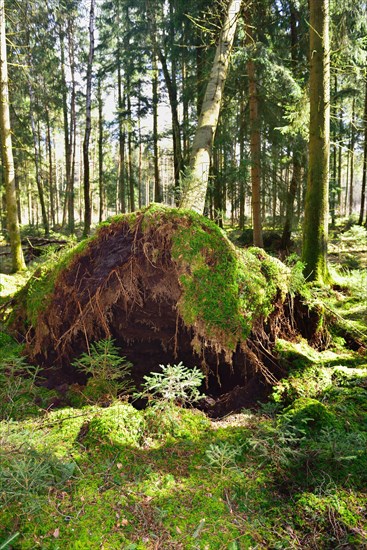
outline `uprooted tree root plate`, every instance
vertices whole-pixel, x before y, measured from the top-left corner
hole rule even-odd
[[[311,312],[296,298],[291,297],[292,276],[290,270],[260,249],[239,250],[235,248],[215,224],[192,212],[153,206],[141,212],[118,217],[101,226],[95,236],[64,256],[56,267],[39,271],[18,295],[10,323],[11,330],[26,340],[26,352],[30,360],[42,366],[51,386],[78,380],[78,374],[72,364],[73,360],[88,349],[91,342],[112,337],[124,356],[134,364],[133,376],[137,385],[145,374],[157,370],[159,364],[182,361],[186,367],[200,366],[206,374],[206,392],[217,399],[207,401],[207,412],[215,417],[254,404],[285,374],[272,353],[273,345],[277,337],[292,340],[300,334],[312,340],[317,330],[317,312]]]

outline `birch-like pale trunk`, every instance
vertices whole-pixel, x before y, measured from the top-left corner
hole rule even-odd
[[[192,147],[190,159],[190,169],[185,181],[180,206],[190,209],[202,214],[204,210],[212,153],[212,149],[219,118],[224,88],[228,72],[230,57],[236,31],[238,18],[243,0],[230,0],[217,47],[209,81],[207,85],[198,125]]]
[[[15,183],[15,175],[12,145],[9,103],[8,78],[7,61],[6,36],[4,0],[0,0],[0,120],[1,134],[2,156],[4,164],[4,173],[6,198],[7,220],[11,250],[12,262],[12,271],[17,272],[26,268],[23,254],[21,246],[21,241],[20,230],[18,221],[17,202]]]

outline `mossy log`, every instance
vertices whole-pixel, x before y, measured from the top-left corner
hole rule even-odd
[[[70,365],[76,357],[88,350],[91,342],[112,337],[125,357],[134,364],[134,376],[138,382],[143,375],[158,368],[159,364],[181,361],[188,367],[200,366],[207,375],[207,385],[213,395],[222,394],[238,386],[254,388],[254,378],[265,384],[274,384],[285,373],[272,355],[272,346],[278,335],[290,340],[298,332],[297,320],[291,315],[290,298],[291,272],[286,266],[259,249],[238,250],[214,223],[190,211],[164,208],[154,205],[141,212],[120,216],[100,226],[95,236],[65,253],[59,262],[51,268],[45,267],[34,276],[20,295],[10,323],[13,330],[24,336],[29,359],[45,368],[58,366],[59,380],[75,376],[75,369]]]

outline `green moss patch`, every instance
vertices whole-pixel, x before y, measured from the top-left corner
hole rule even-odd
[[[280,422],[297,429],[301,434],[309,431],[315,432],[319,432],[323,429],[337,426],[336,416],[328,410],[326,406],[317,400],[309,398],[299,398],[293,402],[291,406],[287,407],[283,412],[280,418]]]

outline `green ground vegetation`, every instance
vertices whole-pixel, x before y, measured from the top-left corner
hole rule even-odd
[[[366,323],[363,310],[366,306],[365,288],[360,283],[367,275],[361,266],[346,269],[333,266],[334,289],[308,286],[303,292],[324,312],[324,321],[330,333],[328,350],[318,351],[301,338],[293,342],[278,340],[274,353],[288,374],[273,390],[271,398],[254,410],[247,410],[213,422],[195,408],[183,408],[180,402],[180,386],[176,389],[161,377],[151,379],[145,389],[155,393],[147,408],[139,411],[126,398],[116,399],[103,388],[91,383],[99,374],[93,372],[87,386],[73,385],[66,395],[42,387],[37,369],[27,364],[20,345],[4,332],[0,335],[0,415],[0,549],[125,549],[129,550],[178,549],[294,549],[364,548],[367,540],[367,392]],[[112,342],[95,348],[94,358],[116,358]],[[161,370],[175,376],[178,372],[173,367]],[[170,388],[169,399],[162,399],[166,387]]]

